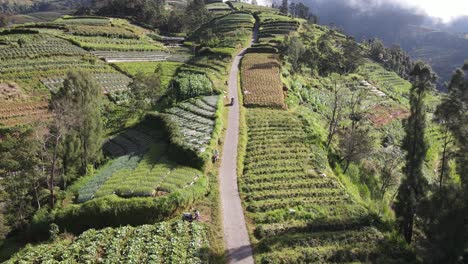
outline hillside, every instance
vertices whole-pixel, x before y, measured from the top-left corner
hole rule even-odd
[[[274,8],[235,2],[174,1],[165,3],[107,1],[88,6],[84,16],[61,16],[51,20],[19,24],[0,31],[0,172],[3,204],[0,213],[0,259],[9,263],[361,263],[436,263],[456,255],[461,260],[464,247],[441,246],[454,234],[438,231],[440,222],[448,229],[447,219],[459,219],[466,211],[462,205],[464,173],[462,154],[465,131],[463,110],[441,115],[455,106],[447,106],[449,97],[432,90],[432,72],[422,64],[413,63],[403,51],[384,47],[375,42],[360,43],[333,28],[317,25],[309,11],[302,15],[285,14]],[[460,72],[449,95],[464,99],[464,76]],[[410,242],[400,223],[412,216]],[[438,207],[445,209],[439,220]],[[463,100],[457,100],[457,106],[464,106]]]

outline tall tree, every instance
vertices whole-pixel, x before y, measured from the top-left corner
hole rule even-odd
[[[101,116],[101,103],[102,93],[101,89],[90,75],[84,72],[69,72],[63,86],[52,98],[52,105],[54,113],[56,113],[56,120],[52,125],[50,131],[55,134],[54,139],[60,138],[61,140],[55,142],[59,145],[51,144],[52,148],[57,148],[62,144],[62,149],[66,151],[72,149],[77,152],[71,156],[65,152],[63,157],[64,161],[74,161],[78,159],[78,167],[80,172],[84,173],[88,165],[92,165],[99,161],[101,154],[103,128],[103,124]],[[63,143],[69,144],[64,146]]]
[[[287,15],[288,13],[288,0],[282,0],[282,3],[280,7],[280,12],[283,14]]]
[[[211,18],[211,14],[205,7],[205,5],[204,0],[194,0],[190,2],[186,8],[185,13],[185,29],[189,32],[193,32],[202,25],[208,22]]]
[[[433,83],[436,78],[430,67],[421,62],[418,62],[411,73],[412,81],[412,87],[410,93],[411,115],[405,122],[405,137],[403,141],[403,148],[406,152],[406,162],[403,169],[405,177],[402,182],[399,188],[395,210],[400,231],[404,237],[407,243],[411,243],[413,234],[414,220],[417,208],[421,200],[425,197],[427,189],[427,181],[424,176],[423,171],[423,167],[426,153],[428,148],[425,140],[426,118],[426,109],[425,100],[426,96],[433,88]]]
[[[25,226],[36,209],[40,209],[42,204],[41,193],[45,180],[45,167],[40,158],[41,149],[34,138],[32,130],[3,131],[0,134],[0,176],[2,179],[2,191],[6,194],[2,196],[2,206],[5,211],[7,222],[14,229],[21,229]]]
[[[344,174],[346,173],[351,162],[357,162],[369,154],[373,149],[373,139],[368,129],[359,127],[361,123],[365,118],[365,114],[366,110],[362,104],[368,96],[368,91],[365,89],[361,89],[357,88],[355,83],[351,80],[348,86],[350,86],[351,94],[345,104],[349,110],[348,118],[349,116],[350,126],[345,129],[341,134],[339,145],[340,151],[345,162]]]
[[[331,80],[331,84],[329,88],[331,89],[333,96],[331,105],[330,110],[331,108],[331,112],[329,115],[327,143],[327,147],[329,147],[333,140],[337,132],[339,123],[342,121],[343,111],[345,107],[345,98],[346,96],[344,92],[346,88],[344,83],[342,77],[337,74],[332,74],[330,78]]]

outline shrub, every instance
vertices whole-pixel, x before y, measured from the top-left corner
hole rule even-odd
[[[196,74],[183,72],[176,77],[174,81],[176,90],[176,97],[180,100],[191,98],[203,95],[213,95],[213,85],[209,79],[209,78],[204,75],[200,74]]]

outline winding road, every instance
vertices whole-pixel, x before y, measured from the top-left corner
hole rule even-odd
[[[225,245],[228,263],[250,264],[254,263],[253,255],[242,206],[238,188],[237,175],[237,155],[239,128],[239,114],[238,81],[239,68],[240,62],[245,53],[246,49],[243,49],[235,58],[231,68],[228,85],[228,98],[234,98],[234,104],[229,107],[227,130],[220,168],[220,185],[221,205],[223,217],[223,226]],[[258,24],[254,26],[253,38],[251,44],[257,40],[258,32]]]

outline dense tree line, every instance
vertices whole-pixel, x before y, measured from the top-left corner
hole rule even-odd
[[[412,70],[413,70],[414,64],[409,54],[404,51],[401,47],[397,46],[393,46],[389,48],[385,47],[382,41],[377,39],[372,39],[368,41],[369,54],[372,59],[382,65],[385,69],[396,72],[398,75],[404,79],[408,79]]]

